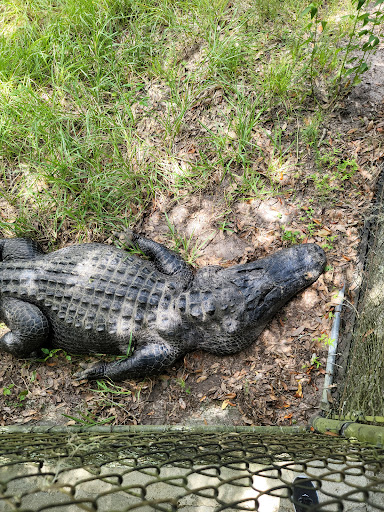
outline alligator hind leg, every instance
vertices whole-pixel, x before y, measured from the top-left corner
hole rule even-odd
[[[126,359],[120,360],[115,362],[98,364],[78,373],[74,376],[79,380],[86,379],[93,380],[101,378],[109,378],[116,381],[159,373],[172,364],[176,359],[182,355],[179,351],[165,342],[156,342],[141,346],[135,350],[134,354]]]
[[[25,238],[12,238],[10,239],[0,239],[0,261],[21,260],[34,258],[43,254],[44,254],[39,244],[35,241],[31,239]]]
[[[0,337],[0,351],[4,351],[12,354],[18,357],[28,357],[36,350],[41,347],[47,342],[49,333],[49,325],[46,318],[39,308],[32,304],[13,298],[7,298],[5,303],[0,301],[0,320],[4,322],[11,331]]]
[[[179,254],[150,239],[135,233],[130,230],[126,230],[122,235],[122,238],[130,245],[137,245],[142,252],[152,260],[159,271],[167,275],[173,275],[178,274],[178,276],[182,275],[186,280],[191,280],[193,277],[193,273],[191,268],[182,258]]]

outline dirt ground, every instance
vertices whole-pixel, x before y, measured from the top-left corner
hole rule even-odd
[[[268,326],[254,345],[236,356],[219,357],[200,352],[189,354],[163,375],[138,381],[125,381],[117,386],[75,381],[72,376],[79,368],[80,363],[96,361],[93,357],[72,356],[70,361],[61,351],[43,361],[18,359],[6,354],[1,354],[0,371],[0,425],[21,424],[167,424],[287,425],[306,423],[318,410],[324,377],[329,335],[335,302],[335,291],[347,283],[347,306],[353,305],[361,277],[361,265],[358,256],[361,229],[372,200],[384,153],[383,143],[384,123],[384,48],[379,48],[363,81],[349,96],[335,106],[323,127],[322,139],[331,147],[338,148],[348,158],[357,160],[359,169],[345,184],[338,200],[332,202],[311,200],[314,184],[312,180],[296,180],[294,173],[286,169],[279,178],[291,184],[290,192],[274,197],[233,202],[229,214],[223,191],[236,193],[236,183],[213,183],[212,192],[175,201],[173,197],[157,199],[137,230],[173,248],[164,211],[179,234],[191,240],[189,247],[197,251],[196,265],[220,264],[226,266],[259,258],[290,244],[284,237],[285,228],[289,227],[299,242],[315,242],[325,246],[329,269],[314,285],[292,300]],[[194,158],[187,141],[180,136],[180,151]],[[313,165],[309,151],[305,164],[310,177]]]

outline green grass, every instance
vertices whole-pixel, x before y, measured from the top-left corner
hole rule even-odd
[[[174,1],[170,0],[3,0],[0,11],[0,192],[9,208],[17,211],[10,219],[6,210],[0,218],[0,228],[6,236],[25,234],[40,236],[45,233],[54,244],[69,238],[78,240],[103,239],[112,231],[137,222],[157,196],[178,198],[201,191],[212,192],[221,187],[229,206],[232,200],[278,193],[272,174],[274,165],[283,166],[293,152],[299,158],[298,133],[311,145],[317,140],[321,116],[316,116],[306,128],[303,123],[290,136],[292,140],[282,138],[280,125],[302,117],[309,105],[317,105],[310,86],[321,75],[331,96],[345,55],[336,51],[355,20],[342,20],[335,15],[354,8],[336,0],[319,7],[317,18],[330,20],[321,34],[317,33],[309,16],[301,16],[309,0],[263,0],[258,2],[211,0]],[[261,146],[258,137],[269,119],[273,119],[270,152]],[[235,195],[224,188],[234,182],[238,185]],[[265,162],[266,173],[256,164],[261,156]]]

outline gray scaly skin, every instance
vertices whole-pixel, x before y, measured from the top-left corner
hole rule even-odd
[[[26,239],[0,239],[0,318],[11,330],[0,339],[0,349],[19,357],[28,357],[42,347],[59,348],[71,353],[100,353],[125,355],[131,342],[135,349],[133,355],[125,359],[107,364],[101,363],[78,374],[78,378],[110,378],[116,381],[161,372],[178,358],[191,351],[200,349],[218,355],[233,354],[249,346],[258,336],[270,320],[290,298],[317,280],[324,270],[326,260],[323,250],[315,244],[303,244],[279,251],[263,259],[229,268],[210,266],[194,271],[176,254],[158,243],[139,235],[131,234],[131,239],[151,261],[111,246],[94,243],[70,246],[46,255],[33,240]]]

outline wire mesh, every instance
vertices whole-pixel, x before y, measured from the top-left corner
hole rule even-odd
[[[321,435],[310,432],[290,432],[277,429],[270,431],[191,431],[170,430],[147,432],[120,430],[89,431],[48,429],[40,432],[25,432],[4,428],[1,436],[0,459],[0,511],[7,511],[109,511],[214,511],[261,510],[267,512],[282,512],[295,510],[291,498],[293,480],[299,475],[308,477],[318,491],[319,505],[302,506],[296,510],[349,511],[359,512],[384,509],[384,449],[352,442],[337,436]]]
[[[376,202],[366,223],[362,247],[361,264],[363,268],[361,279],[362,285],[355,313],[350,323],[350,344],[343,349],[347,356],[340,353],[339,364],[343,368],[338,377],[338,384],[340,391],[338,398],[333,405],[333,417],[353,418],[363,422],[383,423],[384,407],[384,272],[383,258],[384,254],[384,174],[378,183],[378,191],[376,197]]]

